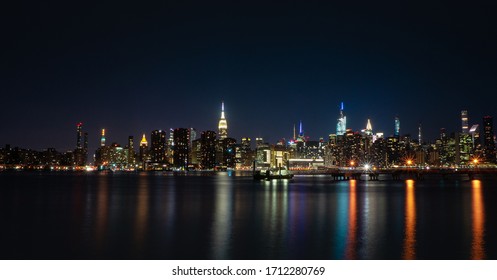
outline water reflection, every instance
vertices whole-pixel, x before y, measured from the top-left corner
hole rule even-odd
[[[270,214],[262,219],[264,220],[263,228],[268,230],[266,233],[266,243],[271,249],[270,253],[265,256],[267,258],[280,258],[283,252],[279,252],[274,248],[285,248],[286,236],[296,234],[293,232],[289,232],[287,224],[292,217],[297,217],[290,213],[289,199],[291,206],[293,198],[288,196],[289,193],[288,188],[288,180],[270,180],[266,185],[264,212]],[[305,215],[303,207],[298,213]]]
[[[233,188],[232,181],[230,178],[218,176],[217,179],[215,193],[215,205],[213,221],[212,242],[212,259],[230,259],[229,251],[230,247],[233,215]],[[227,175],[231,177],[231,174]]]
[[[416,206],[415,195],[414,180],[407,180],[406,183],[405,223],[405,234],[403,250],[403,259],[415,259],[416,255]]]
[[[108,226],[108,217],[109,213],[108,208],[108,203],[109,199],[108,195],[109,191],[108,182],[107,178],[103,177],[98,180],[97,200],[96,205],[95,227],[96,243],[96,248],[100,254],[105,244]]]
[[[480,180],[474,180],[471,182],[472,188],[472,235],[471,258],[474,259],[485,259],[485,249],[484,234],[485,230],[484,225],[485,220],[484,209],[484,205],[482,195],[482,191],[481,184]]]
[[[349,197],[349,207],[348,212],[349,216],[348,223],[348,231],[346,245],[346,253],[345,255],[346,259],[355,259],[357,258],[356,254],[357,250],[357,205],[356,180],[350,180]]]
[[[136,208],[134,233],[135,243],[135,250],[138,252],[143,252],[144,250],[143,245],[146,238],[145,237],[147,228],[147,224],[149,204],[149,186],[148,177],[140,176],[138,180],[138,186],[136,198],[137,199]]]

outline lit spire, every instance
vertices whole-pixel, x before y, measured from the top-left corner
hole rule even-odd
[[[140,146],[148,146],[148,142],[147,142],[145,134],[143,134],[140,144]]]
[[[222,101],[222,106],[221,119],[225,119],[224,110],[224,101]]]
[[[299,135],[302,136],[303,136],[303,127],[302,122],[300,119],[299,131]]]
[[[369,118],[367,122],[366,130],[372,131],[372,126]]]
[[[293,134],[293,140],[296,140],[296,126],[294,123]]]
[[[225,119],[224,108],[224,101],[222,101],[222,108],[221,117],[219,121],[218,128],[218,134],[220,139],[224,139],[228,137],[227,132],[228,127],[227,124],[227,120]]]
[[[419,123],[418,132],[418,144],[421,145],[422,145],[422,127],[421,123]]]

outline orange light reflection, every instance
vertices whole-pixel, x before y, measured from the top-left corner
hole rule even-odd
[[[346,259],[356,259],[357,233],[357,206],[356,180],[350,180],[349,182],[350,186],[349,191],[349,209],[348,214],[349,212],[348,230],[346,248]]]
[[[485,259],[484,240],[484,224],[485,220],[484,211],[484,205],[482,195],[481,181],[477,180],[472,180],[472,235],[473,233],[472,243],[471,258],[477,260]]]
[[[415,195],[414,180],[406,180],[406,197],[405,220],[405,234],[403,252],[403,259],[411,260],[416,258],[416,251],[415,247],[416,243],[416,206]]]

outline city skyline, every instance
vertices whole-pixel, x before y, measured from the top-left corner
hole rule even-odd
[[[295,125],[299,123],[299,136],[305,135],[306,139],[314,141],[322,139],[326,142],[331,134],[344,135],[346,130],[349,129],[356,133],[366,132],[370,133],[380,133],[386,138],[390,136],[400,137],[409,135],[413,139],[419,140],[422,123],[411,130],[404,127],[398,115],[392,118],[392,123],[390,129],[390,133],[377,128],[372,129],[374,122],[374,118],[369,118],[365,120],[365,125],[361,128],[356,128],[348,127],[346,123],[347,114],[344,114],[345,110],[344,102],[340,102],[337,113],[336,123],[336,127],[326,135],[321,135],[313,137],[313,131],[309,136],[306,126],[302,120],[293,123],[293,129],[295,130]],[[223,139],[227,137],[228,130],[233,130],[232,125],[228,129],[227,120],[225,116],[224,101],[221,101],[221,118],[216,119],[218,124],[204,129],[199,129],[195,126],[184,126],[165,128],[155,128],[149,131],[144,131],[134,134],[118,131],[115,135],[127,135],[124,139],[118,139],[112,136],[108,142],[107,134],[110,128],[97,128],[102,133],[93,135],[96,137],[89,136],[88,129],[85,128],[84,134],[85,150],[90,151],[94,151],[100,146],[105,146],[105,143],[110,144],[114,143],[119,144],[124,143],[128,137],[144,137],[148,137],[156,131],[161,131],[166,134],[169,129],[169,136],[175,128],[183,128],[194,129],[199,133],[203,131],[216,130]],[[471,114],[468,110],[460,110],[461,125],[452,132],[445,127],[439,128],[435,138],[431,139],[423,135],[422,143],[433,143],[440,138],[440,134],[442,129],[448,134],[455,133],[473,133],[468,130],[468,123],[473,127],[480,130],[481,135],[483,132],[483,125],[484,119],[490,115],[484,115],[481,120],[473,121]],[[48,148],[54,148],[57,150],[63,151],[83,148],[83,133],[82,129],[84,122],[80,121],[76,123],[77,137],[75,146],[71,143],[66,143],[67,149],[65,149],[51,145],[44,147],[21,146],[16,143],[2,143],[2,147],[9,145],[13,147],[18,147],[37,150],[45,150]],[[290,131],[285,135],[266,138],[259,135],[248,135],[241,133],[241,136],[230,136],[238,141],[246,137],[255,139],[262,138],[268,143],[274,144],[282,140],[290,141],[295,139],[295,132]],[[239,128],[235,131],[245,131]],[[219,133],[222,129],[224,133]],[[88,140],[89,137],[94,140]],[[193,139],[200,139],[196,137]]]
[[[38,4],[13,9],[5,19],[13,27],[6,32],[1,72],[4,107],[0,114],[3,121],[0,132],[0,143],[40,149],[54,146],[62,150],[73,149],[71,126],[80,121],[84,122],[92,148],[101,128],[107,128],[110,142],[125,142],[129,135],[138,136],[156,129],[168,129],[172,127],[195,127],[200,131],[211,129],[218,117],[217,105],[224,99],[231,135],[237,139],[247,136],[262,137],[270,142],[290,136],[293,125],[302,120],[307,134],[312,138],[324,137],[335,131],[338,106],[344,101],[348,127],[361,130],[369,118],[376,130],[391,135],[392,116],[399,116],[404,132],[417,136],[419,123],[423,125],[423,139],[434,139],[442,127],[457,132],[460,125],[453,121],[463,109],[469,112],[470,126],[487,115],[496,116],[497,36],[496,32],[495,3],[477,3],[470,5],[431,3],[429,7],[419,3],[397,3],[393,5],[366,2],[355,5],[347,3],[211,3],[183,2],[161,4],[153,7],[105,4],[97,6],[47,5]]]

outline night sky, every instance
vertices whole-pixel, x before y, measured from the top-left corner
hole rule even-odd
[[[230,137],[263,137],[270,142],[292,137],[294,124],[303,121],[305,133],[313,140],[335,133],[340,101],[345,102],[347,126],[357,131],[365,127],[367,118],[371,118],[374,132],[383,131],[387,137],[393,133],[395,115],[401,119],[401,133],[416,136],[418,123],[422,123],[426,140],[436,139],[442,126],[450,131],[460,131],[460,110],[468,110],[470,124],[481,123],[484,115],[497,116],[497,1],[442,1],[396,1],[235,1],[225,2],[180,0],[153,4],[99,1],[95,2],[75,1],[22,3],[3,9],[0,74],[1,105],[0,144],[37,149],[53,147],[61,151],[76,148],[76,124],[81,121],[89,135],[91,153],[98,146],[100,129],[107,128],[107,142],[126,144],[128,135],[134,135],[137,143],[142,133],[149,135],[152,130],[185,127],[217,131],[221,103],[224,99]]]

